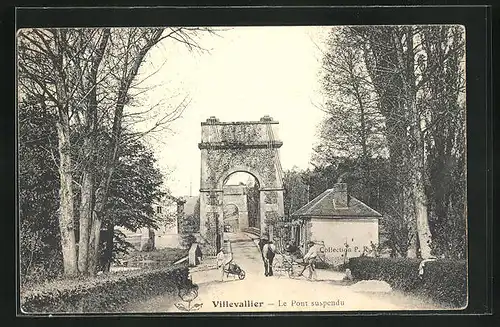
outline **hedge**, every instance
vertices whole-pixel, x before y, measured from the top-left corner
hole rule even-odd
[[[177,292],[179,286],[190,284],[187,265],[178,265],[170,267],[151,270],[138,270],[73,280],[69,279],[54,281],[20,293],[22,312],[27,314],[52,313],[88,313],[119,312],[127,303],[171,292]]]
[[[355,280],[382,280],[388,283],[392,288],[428,297],[437,302],[455,307],[465,307],[467,303],[467,268],[465,260],[456,261],[444,259],[439,259],[435,261],[430,261],[425,263],[423,276],[419,276],[420,259],[396,258],[383,258],[359,257],[350,259],[348,265]]]
[[[342,263],[338,264],[334,264],[330,262],[326,262],[319,260],[317,260],[315,266],[318,269],[323,269],[340,272],[344,272],[347,267],[347,264]]]
[[[424,268],[424,273],[423,284],[421,288],[423,294],[431,297],[438,302],[449,303],[455,307],[465,308],[467,304],[467,266],[465,261],[438,260],[440,261],[427,262]]]

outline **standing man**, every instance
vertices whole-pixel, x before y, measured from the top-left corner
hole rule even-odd
[[[221,281],[225,280],[224,279],[224,270],[228,264],[232,261],[232,253],[226,253],[227,251],[221,248],[221,249],[217,255],[217,268],[220,269],[221,273]]]
[[[303,258],[304,262],[306,265],[300,274],[301,276],[305,270],[308,269],[309,271],[309,275],[308,280],[312,280],[314,274],[314,279],[316,279],[317,278],[315,266],[318,255],[318,250],[314,242],[310,241],[309,243],[308,241],[309,250]]]
[[[261,255],[263,261],[265,272],[266,270],[266,261],[265,259],[263,249],[265,244],[266,245],[268,242],[268,236],[265,232],[261,237],[258,244]]]
[[[224,250],[221,248],[218,253],[216,257],[216,266],[218,270],[222,264],[223,266],[224,259],[225,257]]]
[[[265,276],[273,276],[273,272],[272,268],[273,260],[275,256],[276,250],[276,248],[272,241],[269,240],[263,247],[262,254],[264,259],[265,269]]]

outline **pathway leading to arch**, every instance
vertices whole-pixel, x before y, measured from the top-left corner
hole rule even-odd
[[[194,268],[191,273],[193,282],[199,285],[198,297],[191,304],[202,303],[202,308],[195,312],[250,312],[297,311],[347,311],[386,310],[417,310],[439,309],[434,305],[404,294],[393,292],[384,294],[376,293],[364,293],[356,292],[348,286],[343,285],[340,281],[342,274],[335,272],[322,270],[318,270],[318,281],[309,281],[305,279],[292,279],[285,276],[279,276],[265,277],[260,253],[253,236],[245,233],[230,233],[225,236],[232,241],[233,260],[245,270],[246,276],[244,280],[240,280],[235,276],[230,276],[222,281],[220,271],[213,269],[201,271],[196,271],[198,267]],[[174,305],[179,301],[160,297],[136,306],[133,311],[160,312],[180,312]],[[246,307],[238,307],[241,302]]]

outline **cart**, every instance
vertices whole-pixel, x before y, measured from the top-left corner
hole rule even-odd
[[[304,263],[296,261],[293,256],[289,254],[277,253],[273,263],[273,271],[277,273],[277,276],[282,276],[286,274],[289,278],[293,278],[300,277],[300,274],[303,269],[305,265]]]
[[[224,269],[224,273],[226,273],[226,277],[228,277],[230,275],[234,275],[238,276],[239,279],[242,280],[245,278],[245,272],[240,266],[235,263],[233,263],[232,261],[225,265]]]

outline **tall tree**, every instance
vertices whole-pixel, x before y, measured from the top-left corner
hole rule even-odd
[[[54,153],[57,149],[51,149],[51,145],[57,144],[57,135],[55,127],[55,119],[47,112],[37,107],[37,101],[27,101],[20,106],[18,117],[19,122],[18,129],[18,161],[19,165],[18,178],[19,198],[20,254],[20,263],[21,285],[33,280],[49,278],[59,274],[62,269],[60,235],[57,217],[58,203],[58,159]]]
[[[380,28],[368,27],[350,28],[351,35],[355,38],[360,37],[363,51],[363,58],[378,97],[379,107],[385,119],[386,136],[388,146],[390,162],[390,168],[393,173],[393,181],[394,189],[392,193],[391,200],[394,210],[389,211],[389,220],[403,221],[403,225],[396,223],[391,226],[408,226],[408,242],[405,255],[416,257],[418,244],[416,235],[417,233],[415,217],[415,203],[412,199],[414,185],[412,185],[412,150],[411,141],[412,137],[409,132],[411,124],[412,106],[414,99],[413,88],[410,87],[413,71],[409,76],[410,68],[407,61],[410,55],[401,53],[402,49],[408,48],[406,42],[408,34],[400,27],[385,26]]]
[[[379,40],[373,29],[356,29],[367,41],[366,56],[372,78],[375,82],[377,91],[381,98],[386,98],[389,103],[391,99],[386,92],[388,88],[398,90],[399,98],[396,103],[396,112],[404,113],[407,118],[403,126],[406,130],[405,157],[409,167],[409,177],[415,215],[420,255],[424,258],[430,257],[433,246],[429,221],[429,195],[427,189],[429,182],[427,149],[425,145],[425,140],[434,123],[429,108],[424,105],[425,94],[433,90],[438,93],[433,96],[446,97],[445,93],[432,87],[432,80],[439,76],[444,67],[448,68],[451,73],[445,83],[451,85],[460,84],[464,44],[460,40],[460,36],[464,34],[462,28],[457,26],[445,26],[438,28],[430,26],[400,26],[388,27],[383,30],[389,42],[384,43]],[[449,114],[455,106],[440,108]],[[453,121],[445,118],[444,123],[448,125],[454,125]],[[456,91],[450,94],[455,96],[454,104],[457,103]],[[390,68],[387,73],[380,73],[383,69]]]
[[[120,236],[115,234],[115,226],[125,227],[130,230],[136,230],[144,227],[157,229],[159,222],[156,218],[153,208],[153,204],[158,202],[164,194],[161,189],[163,176],[155,165],[156,161],[153,152],[144,145],[141,141],[137,140],[132,143],[122,144],[120,148],[121,155],[116,167],[115,176],[110,183],[110,196],[105,209],[105,214],[103,222],[106,228],[105,236],[100,245],[104,248],[99,268],[105,271],[109,271],[110,264],[118,248],[115,247],[115,239]]]
[[[429,182],[428,186],[431,230],[435,236],[434,249],[439,256],[445,253],[461,258],[465,252],[466,235],[465,216],[465,139],[465,97],[464,34],[462,28],[457,26],[434,26],[421,31],[422,47],[427,56],[427,65],[435,67],[435,71],[429,78],[422,90],[421,106],[425,109],[425,125],[423,130],[429,173]]]
[[[96,163],[97,148],[97,133],[99,128],[98,113],[98,99],[97,95],[98,83],[98,73],[111,33],[109,28],[107,28],[95,33],[100,33],[98,44],[94,51],[90,61],[90,71],[88,76],[81,76],[86,79],[82,84],[82,90],[85,94],[83,104],[85,108],[83,111],[83,129],[84,139],[81,149],[84,160],[82,167],[83,175],[82,174],[81,190],[79,232],[78,270],[86,274],[88,265],[90,230],[93,206],[95,175],[94,171]],[[84,32],[82,32],[82,38],[86,38]]]
[[[384,118],[379,110],[377,97],[368,72],[363,60],[363,48],[358,44],[358,40],[352,37],[348,29],[340,28],[331,30],[327,43],[327,49],[323,56],[322,67],[322,88],[325,101],[321,109],[326,113],[325,118],[320,127],[320,143],[314,150],[313,162],[320,167],[345,165],[350,167],[350,179],[355,177],[361,185],[369,186],[372,175],[378,173],[372,170],[370,163],[375,158],[387,156],[386,146]],[[364,187],[358,196],[366,202],[371,202],[371,193],[369,187]],[[343,171],[336,178],[347,172]]]
[[[285,218],[289,219],[291,214],[292,214],[304,205],[308,203],[308,186],[305,182],[304,173],[305,172],[298,170],[297,166],[292,169],[284,172],[283,181],[285,191],[284,192],[284,210]]]
[[[22,102],[19,111],[19,209],[21,245],[21,280],[22,284],[32,281],[39,281],[57,276],[62,270],[60,235],[57,220],[59,179],[57,150],[52,146],[58,143],[54,118],[47,112],[38,107],[38,102]],[[159,189],[163,178],[155,165],[153,154],[139,139],[130,143],[122,144],[122,157],[117,166],[116,176],[113,180],[110,189],[111,195],[108,201],[105,220],[106,226],[119,226],[134,230],[143,227],[157,228],[157,222],[150,206],[164,193]],[[126,250],[126,242],[120,233],[107,230],[104,236],[111,235],[111,239],[106,237],[101,243],[102,255],[100,269],[109,269],[110,260],[119,252]],[[72,138],[72,144],[78,148],[83,141],[76,130]],[[81,200],[79,188],[75,188],[75,206],[79,207]],[[83,172],[74,172],[75,183],[83,178]],[[75,221],[79,220],[79,216],[75,216]]]
[[[351,126],[366,126],[363,117],[352,116],[352,102],[346,101],[350,94],[364,94],[355,92],[358,87],[367,93],[365,99],[374,100],[372,109],[380,114],[378,134],[383,134],[377,141],[383,146],[375,149],[375,153],[381,151],[386,141],[392,176],[388,176],[393,186],[388,195],[393,208],[386,211],[396,230],[408,225],[408,248],[405,254],[412,257],[417,255],[417,248],[421,257],[428,258],[435,247],[431,231],[435,229],[432,223],[434,207],[438,208],[441,217],[445,216],[446,191],[439,191],[444,177],[429,179],[430,174],[442,173],[447,170],[445,163],[458,162],[463,158],[463,106],[459,105],[463,86],[463,29],[458,26],[392,26],[370,27],[342,27],[332,33],[329,51],[323,61],[326,80],[323,81],[327,96],[333,94],[333,98],[342,98],[341,103],[336,107],[327,101],[327,105],[340,115],[332,118],[334,134],[328,135],[327,130],[323,125],[323,138],[335,145],[354,150],[344,155],[356,159],[356,147],[366,145],[365,138],[360,138],[361,143],[354,137],[335,137],[339,134],[349,135]],[[335,156],[343,155],[338,149],[328,151],[328,143],[323,141],[323,147],[319,149],[320,159],[331,162]],[[362,173],[370,172],[372,165],[366,165],[367,160],[357,160],[362,166]],[[348,74],[353,67],[358,67],[364,75]],[[357,108],[365,107],[362,96],[358,97]],[[456,168],[458,172],[463,172],[464,165]],[[353,122],[346,123],[344,129],[342,123],[353,118]],[[455,159],[448,159],[453,151]],[[328,77],[335,81],[329,84]]]
[[[116,164],[121,137],[123,113],[124,107],[128,102],[129,90],[132,82],[135,78],[144,59],[149,50],[162,39],[163,29],[147,29],[142,31],[138,31],[134,30],[117,31],[120,34],[125,33],[126,40],[123,48],[119,47],[119,54],[124,56],[121,74],[118,81],[118,88],[114,107],[113,120],[110,144],[107,152],[104,174],[96,189],[94,206],[88,215],[92,214],[92,221],[89,244],[90,251],[89,262],[89,273],[97,273],[98,263],[100,238],[102,221],[104,213],[104,209],[109,195],[109,188]],[[93,191],[96,186],[88,184],[87,187],[89,193]],[[90,220],[91,216],[85,219]]]
[[[49,108],[54,114],[58,136],[59,152],[60,202],[59,219],[65,274],[69,276],[96,272],[100,233],[104,212],[109,194],[109,188],[119,155],[119,147],[123,139],[121,132],[125,116],[125,108],[130,107],[133,96],[130,91],[141,82],[137,77],[141,66],[150,50],[165,38],[185,44],[190,49],[197,48],[196,34],[207,29],[191,28],[139,28],[135,29],[62,29],[52,30],[40,29],[22,30],[18,35],[18,58],[20,102],[27,94],[39,101],[41,107]],[[187,103],[183,102],[173,110],[165,110],[164,114],[156,120],[149,132],[178,118]],[[79,193],[82,200],[79,210],[75,212],[74,171],[83,171]],[[70,139],[73,132],[77,130],[81,138],[80,151],[75,151]],[[151,114],[150,109],[133,115],[146,119]],[[111,138],[100,137],[102,128],[109,129]],[[97,171],[101,157],[105,157],[103,173]],[[79,252],[76,245],[75,229],[79,230]],[[77,227],[74,223],[74,216],[81,218]],[[134,138],[143,136],[135,132]],[[105,149],[100,154],[96,149]]]
[[[21,30],[18,35],[18,48],[19,94],[21,102],[27,95],[33,99],[37,99],[41,108],[49,108],[55,117],[55,125],[58,137],[58,152],[59,158],[58,162],[60,187],[59,192],[59,224],[65,275],[73,276],[78,275],[76,242],[74,221],[73,168],[71,153],[71,119],[75,111],[76,100],[74,96],[79,88],[80,80],[74,71],[76,66],[72,58],[72,52],[68,51],[69,44],[79,44],[74,40],[78,38],[77,33],[66,29],[46,30]]]

